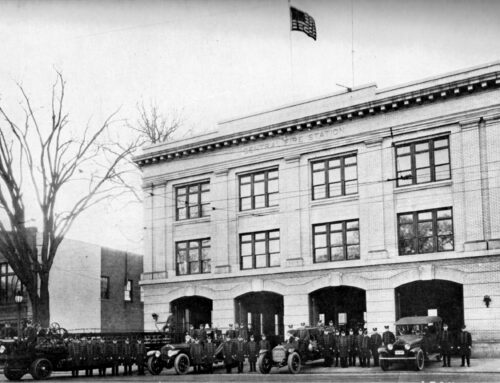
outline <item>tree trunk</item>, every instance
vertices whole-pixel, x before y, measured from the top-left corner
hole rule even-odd
[[[41,275],[40,282],[40,298],[38,304],[38,317],[37,321],[41,324],[42,327],[49,327],[50,323],[50,306],[49,283],[49,274],[47,273]]]

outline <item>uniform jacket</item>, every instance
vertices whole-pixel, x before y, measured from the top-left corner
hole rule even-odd
[[[120,343],[116,342],[117,343],[112,342],[110,345],[109,350],[110,348],[109,354],[110,352],[110,358],[112,361],[117,363],[121,357],[121,350]]]
[[[101,350],[100,342],[96,340],[92,340],[90,344],[90,359],[96,361],[94,360],[98,360],[100,357],[100,348]]]
[[[257,343],[254,341],[249,341],[247,344],[248,356],[249,362],[256,362],[259,354],[259,349]]]
[[[248,339],[248,330],[246,326],[242,326],[244,327],[240,327],[239,332],[239,336],[241,336],[246,342]]]
[[[203,347],[201,343],[192,343],[190,347],[190,354],[192,361],[194,365],[199,365],[203,363]]]
[[[349,346],[350,339],[346,336],[341,336],[340,335],[338,348],[340,357],[348,357],[349,350],[350,350]]]
[[[460,355],[466,355],[470,353],[472,344],[472,338],[470,333],[466,331],[463,331],[459,333],[457,340],[457,348],[459,348]]]
[[[87,340],[85,339],[83,340],[82,340],[80,344],[81,348],[81,358],[85,360],[89,358],[90,352],[90,346]]]
[[[449,353],[453,347],[453,340],[450,332],[447,330],[448,331],[443,331],[440,335],[439,342],[440,348],[441,346],[441,351],[445,353]]]
[[[213,363],[215,359],[215,354],[217,347],[217,345],[213,343],[209,343],[207,342],[204,346],[204,354],[208,363]]]
[[[230,339],[235,339],[237,334],[236,335],[236,331],[233,329],[228,329],[226,332],[226,337],[229,336],[232,338]]]
[[[246,361],[245,360],[245,358],[248,352],[247,347],[247,342],[243,340],[238,340],[236,344],[236,357],[237,361],[242,362]]]
[[[384,345],[393,344],[395,341],[395,336],[391,331],[387,330],[382,335],[382,340]]]
[[[236,344],[231,340],[229,341],[225,341],[223,345],[223,348],[224,362],[227,366],[228,365],[232,364],[236,355]]]
[[[123,358],[124,364],[132,364],[133,350],[132,344],[124,342],[123,344],[122,351]]]
[[[146,349],[144,343],[142,342],[140,343],[136,343],[134,346],[134,356],[138,364],[143,362],[145,358],[146,353]]]
[[[370,357],[371,353],[370,354],[371,341],[370,337],[367,335],[363,335],[363,337],[361,345],[361,353],[363,357]]]
[[[359,353],[361,351],[363,342],[364,335],[363,334],[359,334],[355,336],[355,351]]]
[[[68,345],[68,353],[69,357],[73,360],[74,363],[78,363],[80,361],[81,355],[81,346],[80,342],[75,341],[71,341]]]
[[[371,341],[371,347],[373,352],[377,352],[378,348],[381,347],[382,343],[382,338],[380,334],[376,333],[375,333],[370,336]]]
[[[350,334],[345,336],[347,337],[349,342],[349,346],[350,352],[354,352],[354,351],[356,347],[356,335],[354,334]]]
[[[271,349],[270,343],[267,339],[265,340],[261,340],[259,343],[259,349],[262,350],[270,351]]]

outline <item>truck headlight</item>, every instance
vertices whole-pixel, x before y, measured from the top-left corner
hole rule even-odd
[[[387,349],[391,351],[392,349],[393,351],[393,344],[388,344]]]
[[[411,348],[409,344],[405,344],[404,349],[407,351],[411,349],[409,348]]]
[[[156,351],[155,353],[155,357],[158,358],[161,356],[161,352],[160,351]]]
[[[0,347],[0,353],[4,353],[6,349],[6,347],[2,345]]]
[[[169,357],[171,357],[177,355],[179,352],[179,350],[168,350],[167,355]]]

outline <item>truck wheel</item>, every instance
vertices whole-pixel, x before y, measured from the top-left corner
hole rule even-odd
[[[47,359],[43,358],[40,358],[35,360],[32,364],[30,368],[30,372],[32,376],[35,380],[41,380],[49,378],[52,372],[52,366],[51,362]]]
[[[15,381],[19,381],[24,375],[24,371],[20,370],[15,370],[8,368],[10,367],[5,367],[4,370],[4,375],[8,380]]]
[[[389,368],[389,361],[385,360],[380,360],[380,366],[383,371],[387,371]]]
[[[415,371],[421,371],[424,369],[425,359],[424,354],[422,350],[419,350],[416,355],[415,360],[415,366],[414,364]]]
[[[162,363],[160,359],[153,355],[152,355],[148,358],[147,363],[147,367],[149,372],[153,375],[159,375],[161,372],[163,368]]]
[[[260,373],[264,374],[268,374],[270,371],[272,367],[272,362],[269,356],[269,355],[265,354],[260,355],[257,362],[258,370],[259,368]]]
[[[186,354],[182,353],[175,358],[174,365],[175,370],[178,375],[186,375],[190,368],[190,360],[189,358]]]
[[[292,352],[288,357],[287,363],[289,371],[294,374],[296,374],[300,372],[301,366],[301,360],[300,355],[296,352]]]

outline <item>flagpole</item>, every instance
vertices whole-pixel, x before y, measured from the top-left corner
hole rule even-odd
[[[290,62],[290,77],[292,89],[291,96],[292,102],[295,98],[295,86],[293,68],[293,55],[292,34],[292,27],[291,6],[291,0],[287,0],[288,8],[289,26],[289,40]]]
[[[351,0],[351,58],[352,80],[352,87],[350,88],[354,88],[355,79],[354,70],[354,15],[354,11],[353,0]]]

